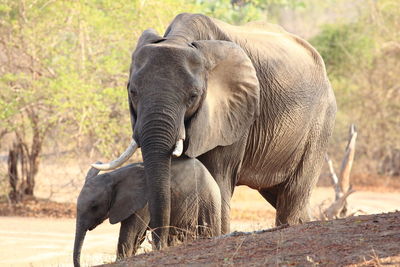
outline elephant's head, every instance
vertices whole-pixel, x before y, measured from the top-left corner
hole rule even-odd
[[[109,173],[98,175],[99,170],[93,168],[89,170],[83,187],[78,198],[77,206],[76,230],[73,259],[75,267],[80,265],[80,255],[83,242],[87,231],[92,230],[108,218],[111,224],[115,224],[124,220],[137,211],[144,208],[148,200],[147,196],[146,185],[143,166],[137,164],[124,167]]]
[[[146,176],[149,187],[149,205],[151,217],[151,227],[157,228],[155,237],[156,243],[161,239],[161,246],[165,245],[166,230],[160,227],[169,225],[170,203],[170,163],[171,155],[178,156],[183,152],[190,157],[196,157],[218,146],[226,146],[237,142],[246,132],[254,121],[259,111],[259,84],[253,64],[245,52],[237,45],[232,42],[213,40],[201,40],[187,42],[186,38],[162,37],[152,30],[146,30],[140,38],[133,54],[128,85],[129,104],[133,133],[133,146],[124,154],[123,159],[139,145],[142,149]],[[110,165],[96,166],[98,168],[110,168],[118,166],[123,160],[119,159]]]

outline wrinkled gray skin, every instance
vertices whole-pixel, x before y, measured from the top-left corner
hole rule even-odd
[[[97,175],[99,171],[92,168],[87,175],[85,183],[78,198],[77,208],[76,231],[73,260],[75,266],[80,266],[80,254],[86,232],[93,229],[108,218],[111,224],[121,222],[117,254],[117,259],[121,259],[135,254],[139,246],[143,242],[150,219],[149,211],[147,206],[148,198],[143,164],[132,164],[108,173]],[[171,203],[173,207],[170,215],[172,228],[169,232],[168,245],[172,245],[179,241],[189,240],[197,236],[216,236],[221,234],[221,197],[218,185],[205,167],[197,159],[174,159],[171,165]]]
[[[276,224],[295,224],[310,220],[308,210],[310,194],[320,172],[323,158],[334,123],[336,108],[335,96],[327,77],[323,60],[313,47],[301,38],[288,33],[279,27],[269,24],[260,25],[254,23],[242,26],[234,26],[197,14],[180,14],[172,22],[162,37],[153,30],[144,31],[133,54],[128,86],[129,102],[134,139],[142,149],[146,177],[149,188],[149,208],[151,216],[151,227],[157,229],[152,235],[159,249],[167,244],[168,228],[163,227],[170,224],[171,199],[170,192],[170,166],[171,154],[178,139],[185,138],[184,155],[198,158],[208,169],[220,187],[222,198],[222,233],[229,232],[230,199],[236,185],[246,185],[259,191],[262,196],[277,209]]]

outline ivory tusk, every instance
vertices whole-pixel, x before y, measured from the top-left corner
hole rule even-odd
[[[172,153],[173,156],[176,157],[180,157],[183,151],[183,139],[179,139],[176,143],[174,151]]]
[[[96,164],[98,163],[91,164],[91,166],[97,169],[102,170],[111,170],[116,168],[120,166],[130,158],[134,153],[137,150],[138,146],[134,139],[132,140],[128,148],[122,153],[120,157],[108,163],[102,164]]]

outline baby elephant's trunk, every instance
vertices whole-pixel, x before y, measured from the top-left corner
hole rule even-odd
[[[80,256],[83,243],[86,233],[86,229],[80,225],[77,221],[76,227],[75,240],[74,245],[73,258],[73,262],[75,267],[80,267]]]

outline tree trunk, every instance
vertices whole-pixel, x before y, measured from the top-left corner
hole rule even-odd
[[[18,162],[20,155],[20,150],[17,144],[13,142],[13,147],[9,150],[8,161],[8,174],[11,190],[9,193],[9,199],[10,199],[12,203],[18,203],[20,200],[20,193],[18,187],[18,179],[19,181],[18,172]]]
[[[32,141],[32,145],[30,151],[26,143],[24,143],[20,137],[17,137],[17,142],[14,143],[12,147],[9,151],[8,166],[8,173],[9,181],[11,188],[9,195],[10,200],[14,203],[17,203],[23,200],[25,196],[32,198],[34,197],[35,177],[38,172],[39,162],[41,150],[42,143],[40,138],[35,134]]]

